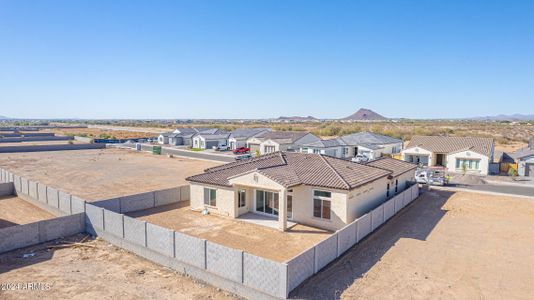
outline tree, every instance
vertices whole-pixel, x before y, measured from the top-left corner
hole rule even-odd
[[[512,179],[513,180],[515,181],[516,180],[517,172],[514,168],[510,167],[509,166],[508,173],[508,174]]]
[[[467,165],[465,161],[462,163],[462,171],[463,175],[466,175],[467,171]]]

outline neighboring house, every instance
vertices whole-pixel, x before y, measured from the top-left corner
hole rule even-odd
[[[280,230],[287,230],[287,220],[330,230],[337,230],[373,209],[394,195],[403,191],[414,179],[416,165],[402,161],[386,158],[365,165],[324,155],[289,152],[276,152],[255,158],[206,169],[204,173],[186,178],[190,184],[190,204],[192,209],[197,210],[207,209],[213,213],[235,218],[250,212],[278,219]]]
[[[531,138],[527,147],[518,150],[510,154],[510,155],[515,161],[518,165],[518,176],[534,177],[534,137]]]
[[[315,141],[311,143],[307,143],[300,146],[299,152],[303,153],[322,154],[334,157],[345,158],[349,157],[347,144],[340,138],[331,139]]]
[[[222,145],[228,145],[228,139],[231,133],[223,133],[219,132],[215,134],[204,133],[200,133],[196,134],[193,138],[193,148],[202,149],[210,149],[217,146]]]
[[[199,133],[214,134],[219,132],[219,129],[215,128],[178,128],[172,132],[168,132],[160,134],[158,138],[158,144],[182,145],[191,146],[192,144],[192,139],[195,135]]]
[[[360,154],[366,155],[369,159],[375,159],[380,157],[384,154],[392,154],[399,153],[402,149],[402,140],[370,132],[361,132],[343,136],[335,139],[317,141],[312,143],[301,145],[300,152],[307,153],[318,153],[341,158],[350,158]]]
[[[262,134],[273,130],[269,128],[239,128],[233,131],[232,131],[228,140],[228,144],[232,150],[241,147],[247,147],[247,140],[251,138]]]
[[[424,136],[413,136],[410,142],[405,149],[401,151],[402,160],[426,166],[441,166],[446,167],[448,171],[461,173],[465,170],[467,173],[484,175],[488,175],[491,161],[493,163],[494,149],[494,141],[492,138],[460,137]]]
[[[320,141],[320,138],[308,132],[294,131],[274,131],[262,133],[247,140],[247,145],[251,150],[252,153],[259,151],[261,155],[280,151],[298,151],[301,145],[318,141]]]

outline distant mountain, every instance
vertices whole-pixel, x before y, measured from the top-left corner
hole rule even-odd
[[[0,119],[9,119],[9,118],[4,116],[0,116]]]
[[[340,119],[343,120],[366,121],[368,121],[387,120],[387,118],[369,109],[361,108],[355,113],[347,117]]]
[[[501,121],[527,121],[534,120],[534,116],[532,113],[531,115],[517,114],[508,115],[500,114],[501,115],[479,117],[469,118],[472,120],[480,120]]]
[[[290,117],[284,116],[282,116],[278,118],[278,120],[291,121],[314,121],[318,120],[318,119],[312,116],[288,116]]]

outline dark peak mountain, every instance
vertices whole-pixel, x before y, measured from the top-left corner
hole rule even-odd
[[[341,119],[344,120],[366,121],[368,120],[370,121],[383,120],[388,120],[385,117],[369,109],[362,108],[358,110],[358,111],[348,117]]]

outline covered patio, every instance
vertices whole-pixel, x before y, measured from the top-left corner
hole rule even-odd
[[[276,229],[280,229],[280,222],[278,217],[272,217],[258,214],[251,212],[238,216],[237,220],[241,221],[271,228]],[[297,225],[297,223],[288,220],[287,223],[287,229],[291,229],[293,227]]]

